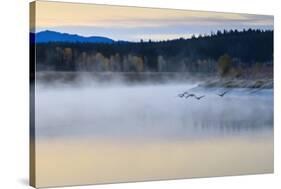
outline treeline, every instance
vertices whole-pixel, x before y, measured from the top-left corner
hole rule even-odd
[[[217,72],[219,64],[218,62],[221,57],[226,55],[231,58],[231,66],[241,70],[250,68],[258,65],[261,67],[272,67],[273,57],[273,31],[266,31],[249,29],[241,31],[234,30],[226,31],[219,31],[207,36],[194,36],[190,39],[179,38],[179,39],[163,41],[150,41],[145,42],[141,40],[140,42],[115,42],[111,44],[97,43],[64,43],[60,42],[36,43],[36,66],[37,70],[74,71],[95,71],[100,72],[104,71],[127,72],[143,72],[147,71],[164,72],[193,72],[212,73]]]

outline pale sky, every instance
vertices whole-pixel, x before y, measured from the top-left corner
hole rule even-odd
[[[111,38],[115,40],[121,40],[138,41],[141,39],[146,40],[150,39],[155,40],[162,40],[173,39],[181,37],[188,38],[195,34],[209,34],[218,30],[224,30],[237,29],[239,30],[251,28],[256,29],[269,29],[273,30],[273,16],[263,15],[240,14],[199,11],[176,10],[170,9],[142,8],[135,7],[117,6],[90,4],[68,3],[57,2],[37,1],[36,6],[36,32],[47,30],[51,30],[86,36],[102,36]]]

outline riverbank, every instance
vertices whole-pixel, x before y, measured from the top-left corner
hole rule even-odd
[[[273,87],[273,79],[266,78],[264,79],[222,79],[208,80],[198,85],[201,87],[208,87],[212,88],[216,87],[221,88],[244,88],[263,89],[272,89]]]
[[[251,78],[221,78],[216,75],[212,74],[194,74],[183,72],[143,72],[139,73],[133,72],[55,72],[52,71],[48,72],[36,72],[36,80],[46,83],[60,82],[63,83],[79,83],[91,80],[96,81],[100,83],[105,82],[110,82],[135,83],[166,83],[170,82],[185,83],[200,83],[198,87],[209,87],[226,88],[242,88],[265,89],[273,89],[273,78],[268,76],[267,77]]]

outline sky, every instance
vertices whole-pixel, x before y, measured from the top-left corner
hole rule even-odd
[[[218,30],[225,30],[235,29],[239,30],[251,28],[254,29],[268,29],[273,30],[273,16],[265,15],[242,14],[199,11],[180,10],[170,9],[145,8],[135,7],[117,6],[90,4],[72,3],[36,1],[36,13],[35,26],[31,24],[31,30],[37,32],[49,30],[86,36],[102,36],[111,38],[115,40],[138,41],[142,39],[145,41],[150,40],[163,40],[179,38],[190,38],[193,34],[194,36],[209,34]]]

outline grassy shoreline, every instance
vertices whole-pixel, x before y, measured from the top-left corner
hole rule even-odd
[[[257,79],[224,79],[208,80],[198,85],[201,87],[207,87],[212,88],[210,87],[229,88],[244,88],[263,89],[273,89],[273,79],[267,78],[262,78]]]
[[[169,82],[173,81],[183,83],[189,82],[190,83],[196,83],[200,82],[199,87],[206,87],[211,88],[215,87],[222,88],[242,88],[265,89],[273,89],[273,79],[271,76],[259,77],[237,78],[229,77],[223,78],[213,74],[193,74],[182,72],[144,72],[140,73],[130,72],[55,72],[51,71],[49,72],[38,72],[36,75],[37,80],[45,82],[52,82],[59,81],[63,83],[74,83],[82,79],[83,80],[91,79],[100,82],[121,81],[125,83],[145,83],[149,82],[154,83],[162,83]]]

